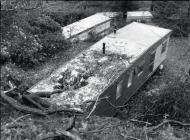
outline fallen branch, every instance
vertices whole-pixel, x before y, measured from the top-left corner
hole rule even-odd
[[[5,125],[6,128],[9,129],[13,128],[24,127],[29,126],[27,124],[21,123],[13,123]]]
[[[66,131],[68,131],[72,130],[75,126],[75,124],[76,116],[74,115],[73,117],[69,119],[69,121],[68,125],[66,129]]]
[[[60,112],[65,112],[74,113],[75,115],[78,114],[84,114],[84,112],[73,109],[65,108],[60,108],[53,110],[49,110],[45,111],[48,113],[46,114],[52,114]]]
[[[95,102],[93,107],[90,112],[86,118],[87,119],[89,119],[91,115],[95,110],[99,100],[102,100],[98,98],[102,95],[100,94],[99,94]],[[109,85],[112,80],[112,78],[116,75],[111,75],[113,76],[109,79],[108,84]],[[104,97],[102,98],[108,98],[106,97],[108,96]],[[104,85],[104,87],[103,90],[105,87]]]
[[[97,105],[100,100],[102,100],[102,98],[99,99],[99,96],[101,95],[99,95],[96,100],[93,107],[90,112],[86,118],[86,119],[90,119],[89,118],[96,108]],[[108,97],[103,97],[103,99],[106,98]]]
[[[153,125],[151,123],[147,122],[134,119],[132,119],[128,120],[132,122],[143,123],[147,125]]]
[[[25,112],[30,113],[31,113],[39,115],[41,115],[45,116],[47,113],[39,109],[33,108],[31,108],[27,106],[25,106],[19,103],[14,99],[6,95],[7,92],[1,92],[1,98],[7,102],[14,108],[19,111],[27,113]]]
[[[114,108],[116,109],[121,108],[128,106],[128,104],[120,106],[116,106],[109,101],[108,98],[105,98],[108,103]]]
[[[126,123],[114,125],[109,126],[105,127],[101,127],[101,130],[100,128],[98,129],[93,130],[84,132],[82,131],[79,132],[82,133],[96,133],[101,132],[106,129],[110,129],[111,128],[120,126],[128,124],[128,122],[126,122]],[[103,126],[104,126],[104,125],[103,124]]]
[[[14,99],[6,95],[5,92],[1,92],[1,98],[3,99],[14,108],[19,111],[26,113],[30,113],[40,115],[46,116],[47,115],[56,113],[61,112],[67,112],[75,114],[84,114],[84,112],[73,109],[65,108],[61,108],[53,110],[48,110],[44,111],[39,109],[33,108],[26,106],[23,105],[18,102]]]
[[[31,96],[27,95],[22,95],[22,98],[27,101],[31,103],[33,103],[31,104],[38,108],[42,110],[45,110],[45,108],[41,106],[42,105],[32,99]]]
[[[129,139],[127,138],[134,140],[140,140],[140,139],[135,137],[126,135],[121,133],[120,135],[124,137],[125,139]]]
[[[6,94],[12,91],[16,88],[10,81],[9,84],[11,88],[9,90],[5,91],[1,91],[1,98],[7,102],[10,105],[17,110],[26,113],[30,113],[40,115],[47,116],[45,115],[53,114],[59,112],[67,112],[77,114],[84,114],[84,112],[72,109],[65,108],[61,108],[54,110],[45,110],[45,108],[41,105],[48,107],[50,106],[50,104],[44,100],[39,97],[43,96],[48,94],[47,93],[50,95],[51,94],[53,94],[58,93],[63,91],[61,90],[56,90],[52,92],[49,92],[37,93],[28,95],[23,95],[24,100],[25,99],[40,109],[32,108],[21,104],[11,97],[10,97],[7,95]],[[41,103],[39,105],[38,101],[39,102]],[[38,102],[36,102],[37,100]]]
[[[164,120],[164,121],[156,126],[153,127],[149,129],[148,133],[149,133],[158,129],[162,126],[166,124],[173,124],[171,123],[175,124],[185,127],[190,127],[190,123],[184,123],[179,121],[173,120]]]
[[[35,95],[34,94],[40,97],[45,97],[49,98],[51,95],[63,92],[65,90],[61,89],[56,89],[58,90],[55,90],[51,92],[39,92],[31,93],[31,95]]]
[[[61,137],[66,139],[70,138],[72,140],[81,140],[81,138],[80,137],[76,135],[71,133],[72,132],[65,131],[61,131],[61,133],[60,134],[56,134],[52,135],[54,134],[45,136],[39,140],[45,140],[51,138]]]
[[[18,121],[24,118],[25,117],[30,116],[32,114],[27,114],[22,116],[21,116],[14,120],[13,123]]]

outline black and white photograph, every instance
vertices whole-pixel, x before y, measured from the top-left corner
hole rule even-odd
[[[190,1],[137,1],[111,0],[106,1],[58,0],[1,0],[1,23],[0,30],[1,38],[0,43],[1,47],[0,56],[1,75],[0,82],[1,91],[0,95],[1,140],[190,140]]]

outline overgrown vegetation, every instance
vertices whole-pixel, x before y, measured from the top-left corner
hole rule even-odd
[[[154,18],[154,22],[160,26],[174,30],[173,31],[173,36],[183,36],[187,37],[189,35],[190,31],[190,2],[188,1],[153,1],[152,4],[151,8],[153,12]]]
[[[143,101],[144,110],[143,114],[146,116],[142,117],[145,120],[152,121],[157,119],[158,122],[164,118],[164,117],[177,120],[184,122],[190,122],[190,97],[189,93],[190,89],[190,77],[189,79],[188,76],[186,81],[181,81],[180,78],[176,78],[176,80],[174,81],[166,87],[156,92],[160,92],[157,94],[155,93],[154,95],[146,96]],[[151,116],[150,116],[146,114],[151,114]]]
[[[62,30],[60,24],[56,22],[48,16],[38,10],[39,7],[32,8],[26,12],[26,9],[21,8],[26,3],[21,3],[22,5],[18,2],[19,3],[8,3],[11,5],[5,5],[10,7],[13,9],[2,7],[6,9],[1,10],[3,17],[2,15],[1,21],[3,24],[1,25],[3,29],[2,35],[1,46],[2,47],[1,56],[3,58],[2,65],[8,61],[17,65],[23,68],[32,67],[39,64],[52,55],[56,54],[56,51],[66,49],[68,46],[68,44],[61,35]],[[7,15],[13,14],[11,17]],[[31,2],[25,2],[28,4]],[[7,26],[7,22],[9,23]]]

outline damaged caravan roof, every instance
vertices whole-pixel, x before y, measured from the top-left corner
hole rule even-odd
[[[50,102],[59,105],[70,105],[71,107],[75,107],[80,105],[84,102],[88,100],[94,100],[114,81],[128,68],[130,67],[130,63],[135,61],[142,54],[154,44],[167,34],[171,32],[171,30],[144,24],[134,22],[130,24],[118,30],[117,30],[116,34],[112,33],[108,35],[93,45],[88,49],[84,51],[78,55],[73,59],[65,64],[66,65],[61,66],[55,71],[47,78],[41,81],[29,89],[29,93],[46,92],[51,92],[55,90],[55,86],[59,85],[58,81],[63,74],[69,71],[70,72],[68,80],[70,80],[80,74],[87,74],[86,84],[80,87],[76,88],[70,87],[66,90],[61,93],[52,95],[50,99],[48,99]],[[102,48],[104,42],[105,44],[105,54],[102,53]]]
[[[62,33],[67,40],[68,38],[78,34],[93,27],[97,25],[105,22],[109,20],[111,20],[111,18],[109,18],[109,17],[102,14],[95,14],[93,15],[88,17],[80,20],[64,27],[62,27]]]

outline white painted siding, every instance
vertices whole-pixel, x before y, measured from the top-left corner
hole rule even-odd
[[[122,89],[123,81],[122,79],[118,84],[117,86],[116,93],[116,100],[121,97],[122,93]]]
[[[166,59],[168,47],[169,39],[168,37],[159,47],[157,47],[156,52],[154,63],[154,67],[153,70],[154,70]],[[163,45],[162,44],[164,43],[167,42],[167,44],[166,49],[164,53],[161,53],[161,52]]]
[[[98,34],[104,31],[105,29],[105,33],[107,29],[108,30],[109,29],[111,25],[111,21],[107,21],[109,22],[104,23],[89,30],[87,30],[87,31],[82,33],[78,35],[72,39],[70,40],[73,41],[77,39],[78,40],[84,40],[88,39],[89,35],[89,32],[93,32],[92,31],[96,34]]]
[[[67,39],[69,39],[69,38],[81,33],[86,31],[91,28],[95,28],[97,25],[110,20],[112,19],[108,17],[100,14],[96,14],[94,15],[93,15],[78,21],[64,27],[62,27],[62,32],[63,36]]]

